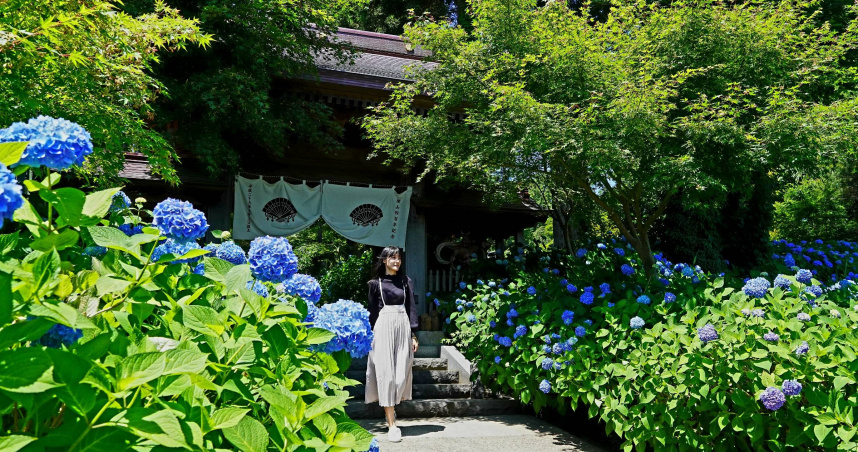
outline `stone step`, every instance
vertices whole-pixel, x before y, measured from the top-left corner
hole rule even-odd
[[[447,370],[448,363],[446,359],[438,358],[415,358],[412,365],[412,369],[415,371],[424,370]],[[358,359],[354,359],[349,368],[350,371],[366,371],[367,365],[367,358],[364,358]]]
[[[520,413],[521,407],[517,401],[510,399],[460,399],[428,399],[404,401],[396,406],[396,413],[398,418],[459,417],[510,414]],[[349,417],[353,419],[384,418],[384,410],[376,403],[366,404],[362,400],[356,401],[352,400],[347,403],[345,410]]]
[[[412,387],[412,393],[413,399],[443,399],[466,398],[470,396],[471,385],[467,384],[414,384]],[[349,394],[359,401],[364,399],[366,387],[363,385],[348,387]]]
[[[427,345],[421,344],[418,350],[415,354],[415,357],[420,358],[440,358],[441,346],[439,345]]]
[[[450,384],[459,383],[459,375],[458,371],[435,370],[421,370],[419,371],[413,371],[413,377],[412,384]],[[366,377],[366,371],[350,371],[352,370],[346,372],[346,377],[365,383]]]

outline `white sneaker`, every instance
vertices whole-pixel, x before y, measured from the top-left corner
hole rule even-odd
[[[401,431],[399,428],[395,426],[391,426],[390,428],[389,426],[389,441],[394,443],[402,441],[401,440]]]

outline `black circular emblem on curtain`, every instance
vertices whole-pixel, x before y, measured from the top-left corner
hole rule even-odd
[[[287,198],[276,198],[266,203],[262,210],[265,215],[267,220],[281,223],[292,222],[297,215],[297,211],[292,203]]]
[[[353,224],[358,224],[362,226],[377,226],[383,217],[383,213],[380,207],[370,204],[364,204],[357,207],[351,212],[350,217],[353,221]]]

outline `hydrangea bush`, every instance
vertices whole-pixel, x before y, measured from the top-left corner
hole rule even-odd
[[[607,433],[622,436],[624,450],[721,450],[858,449],[853,413],[858,405],[858,377],[855,373],[858,353],[858,290],[852,281],[857,266],[849,259],[858,247],[850,242],[815,244],[828,255],[839,257],[842,263],[816,270],[783,265],[780,255],[772,260],[775,274],[759,273],[748,279],[710,274],[693,265],[672,263],[657,254],[656,277],[647,281],[634,253],[619,239],[610,248],[626,249],[624,253],[593,247],[583,248],[573,256],[520,253],[507,264],[489,264],[479,270],[492,284],[464,282],[458,291],[443,299],[439,308],[449,316],[450,338],[478,368],[481,381],[492,390],[517,396],[538,411],[546,405],[560,410],[583,409],[606,425]],[[545,265],[560,272],[544,272]]]
[[[309,305],[300,298],[285,293],[269,299],[274,285],[253,275],[250,264],[233,265],[195,243],[209,228],[205,216],[187,202],[167,199],[153,210],[153,225],[143,221],[142,199],[132,202],[115,189],[87,193],[61,184],[61,176],[46,169],[67,161],[78,164],[88,149],[77,141],[85,135],[68,124],[40,119],[35,125],[55,124],[61,131],[39,130],[46,139],[35,143],[0,143],[0,219],[13,221],[0,236],[0,414],[2,418],[1,450],[60,452],[104,451],[231,450],[242,452],[316,450],[367,451],[373,436],[345,415],[346,387],[357,383],[343,376],[351,358],[346,351],[327,352],[316,350],[337,337],[334,333],[305,323]],[[257,256],[268,255],[280,262],[289,243],[284,239],[256,245]],[[7,174],[10,166],[21,176],[28,166],[38,178],[19,180]],[[13,134],[0,130],[0,140]],[[21,184],[27,188],[27,198],[22,196]]]

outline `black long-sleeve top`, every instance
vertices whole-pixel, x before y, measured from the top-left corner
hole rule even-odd
[[[389,305],[405,305],[406,312],[409,318],[412,334],[419,330],[416,305],[413,290],[413,283],[410,277],[405,276],[406,281],[404,285],[401,275],[386,275],[381,277],[381,288],[384,296],[382,301],[379,289],[379,279],[374,279],[369,281],[368,308],[370,315],[369,319],[373,328],[381,310],[385,303]]]

